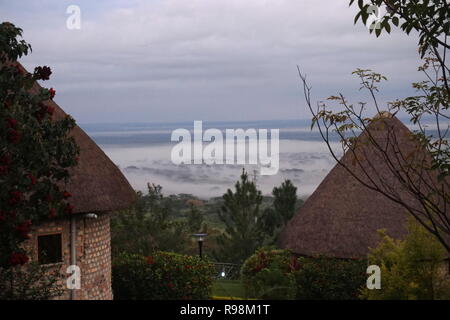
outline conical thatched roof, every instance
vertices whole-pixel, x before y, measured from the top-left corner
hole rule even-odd
[[[385,229],[389,235],[395,238],[403,238],[406,233],[406,226],[408,214],[405,209],[377,192],[366,187],[355,179],[342,165],[337,164],[329,173],[288,224],[282,234],[281,239],[282,246],[289,249],[298,254],[310,256],[321,255],[339,258],[362,258],[366,257],[370,247],[375,247],[380,238],[376,230]],[[361,146],[361,164],[369,173],[376,171],[379,175],[377,182],[382,182],[391,193],[397,191],[402,198],[408,201],[413,205],[417,205],[411,195],[403,192],[398,182],[386,165],[378,151],[368,143],[364,144],[368,131],[380,145],[387,145],[387,132],[393,133],[403,154],[415,154],[418,149],[418,144],[412,138],[411,132],[401,121],[387,113],[381,113],[357,139]],[[347,152],[341,159],[342,163],[352,169],[363,181],[369,182],[363,171],[355,161],[353,152]],[[391,155],[397,151],[388,148]],[[364,159],[370,159],[370,163]]]
[[[80,152],[78,165],[70,171],[71,175],[70,183],[66,186],[66,190],[72,194],[70,202],[74,207],[73,213],[103,212],[128,208],[135,200],[136,194],[132,187],[119,169],[90,137],[77,125],[71,133],[80,148]],[[54,117],[58,119],[65,117],[66,113],[53,101],[49,101],[48,105],[55,107]],[[32,90],[36,92],[41,87],[36,83]],[[18,65],[24,70],[20,64]]]

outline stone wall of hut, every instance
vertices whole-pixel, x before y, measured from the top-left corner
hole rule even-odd
[[[77,266],[80,266],[81,276],[81,288],[75,291],[75,300],[109,300],[113,298],[111,283],[111,257],[110,218],[109,214],[99,214],[97,218],[86,218],[82,215],[76,215],[76,222],[77,226],[76,241]],[[69,275],[65,272],[71,261],[70,252],[70,220],[61,219],[45,222],[34,228],[31,234],[31,239],[26,242],[26,248],[32,252],[32,259],[38,261],[38,237],[42,235],[61,234],[62,244],[62,263],[53,264],[55,268],[59,268],[62,275],[59,285],[64,289],[64,294],[58,299],[70,299],[70,292],[67,288],[66,280]]]

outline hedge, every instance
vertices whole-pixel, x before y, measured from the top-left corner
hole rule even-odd
[[[123,254],[113,260],[112,277],[112,283],[114,298],[118,300],[170,300],[193,299],[208,299],[209,297],[213,281],[214,269],[212,264],[197,257],[166,252],[159,251],[148,257],[135,254]]]

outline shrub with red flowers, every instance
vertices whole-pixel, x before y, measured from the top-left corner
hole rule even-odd
[[[70,116],[55,118],[54,107],[50,104],[56,90],[37,87],[36,80],[48,80],[52,72],[48,66],[38,67],[31,73],[26,72],[16,61],[31,50],[31,46],[21,39],[22,30],[9,23],[0,23],[0,185],[0,268],[5,269],[26,264],[30,260],[21,243],[28,238],[32,226],[41,220],[69,213],[73,208],[69,202],[69,194],[62,188],[69,178],[68,169],[76,164],[78,148],[73,138],[69,136],[69,132],[75,126],[75,122]]]
[[[215,269],[211,263],[198,257],[158,251],[147,257],[134,254],[123,254],[119,257],[113,260],[113,269],[112,283],[114,298],[120,300],[171,300],[208,299],[214,278]]]
[[[244,263],[241,270],[241,279],[248,297],[263,299],[294,299],[296,294],[295,273],[299,270],[300,266],[296,257],[292,255],[289,251],[270,248],[261,248],[256,251],[256,253],[249,257]]]

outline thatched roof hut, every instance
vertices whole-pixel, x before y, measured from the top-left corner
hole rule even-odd
[[[59,299],[112,299],[113,295],[111,284],[111,252],[110,229],[110,212],[130,207],[136,198],[136,193],[119,169],[81,128],[76,126],[70,133],[74,138],[80,149],[79,160],[77,166],[70,169],[71,178],[69,183],[62,187],[71,193],[70,203],[74,206],[73,214],[69,217],[65,217],[41,222],[32,228],[30,239],[24,244],[24,248],[29,252],[33,260],[41,264],[52,265],[60,268],[62,274],[66,273],[68,266],[79,267],[81,279],[79,287],[68,287],[66,280],[58,282],[63,291]],[[53,101],[48,101],[47,104],[55,108],[54,119],[60,119],[66,116],[65,112]],[[37,92],[40,87],[36,82],[31,92]],[[19,63],[19,68],[25,71]]]
[[[375,247],[380,239],[377,230],[385,229],[387,234],[395,238],[401,238],[405,236],[408,213],[402,206],[388,199],[378,192],[366,187],[356,179],[341,165],[337,164],[330,172],[287,225],[281,236],[281,243],[284,248],[290,249],[297,254],[309,256],[322,255],[338,258],[366,258],[370,247]],[[416,152],[419,148],[410,131],[401,121],[386,112],[378,116],[357,139],[360,144],[360,163],[355,164],[355,155],[351,152],[345,153],[341,160],[343,164],[351,169],[360,178],[366,182],[370,182],[361,167],[368,173],[377,173],[369,176],[375,179],[378,184],[385,186],[386,191],[395,193],[404,200],[410,202],[412,206],[418,205],[416,200],[402,188],[382,158],[379,151],[369,143],[364,144],[368,131],[381,146],[389,145],[387,131],[393,134],[400,149],[388,148],[386,152],[394,158],[396,153],[420,155],[425,161],[429,161],[429,155],[424,152]]]
[[[119,169],[90,137],[77,125],[71,133],[80,148],[79,162],[76,167],[71,169],[71,178],[69,184],[65,187],[72,195],[70,202],[74,207],[73,213],[106,212],[128,208],[135,200],[136,194],[132,187]],[[46,104],[55,108],[54,117],[58,119],[66,116],[66,114],[54,101],[50,101]],[[36,92],[41,87],[36,83],[32,90]],[[24,71],[26,70],[19,64]]]

